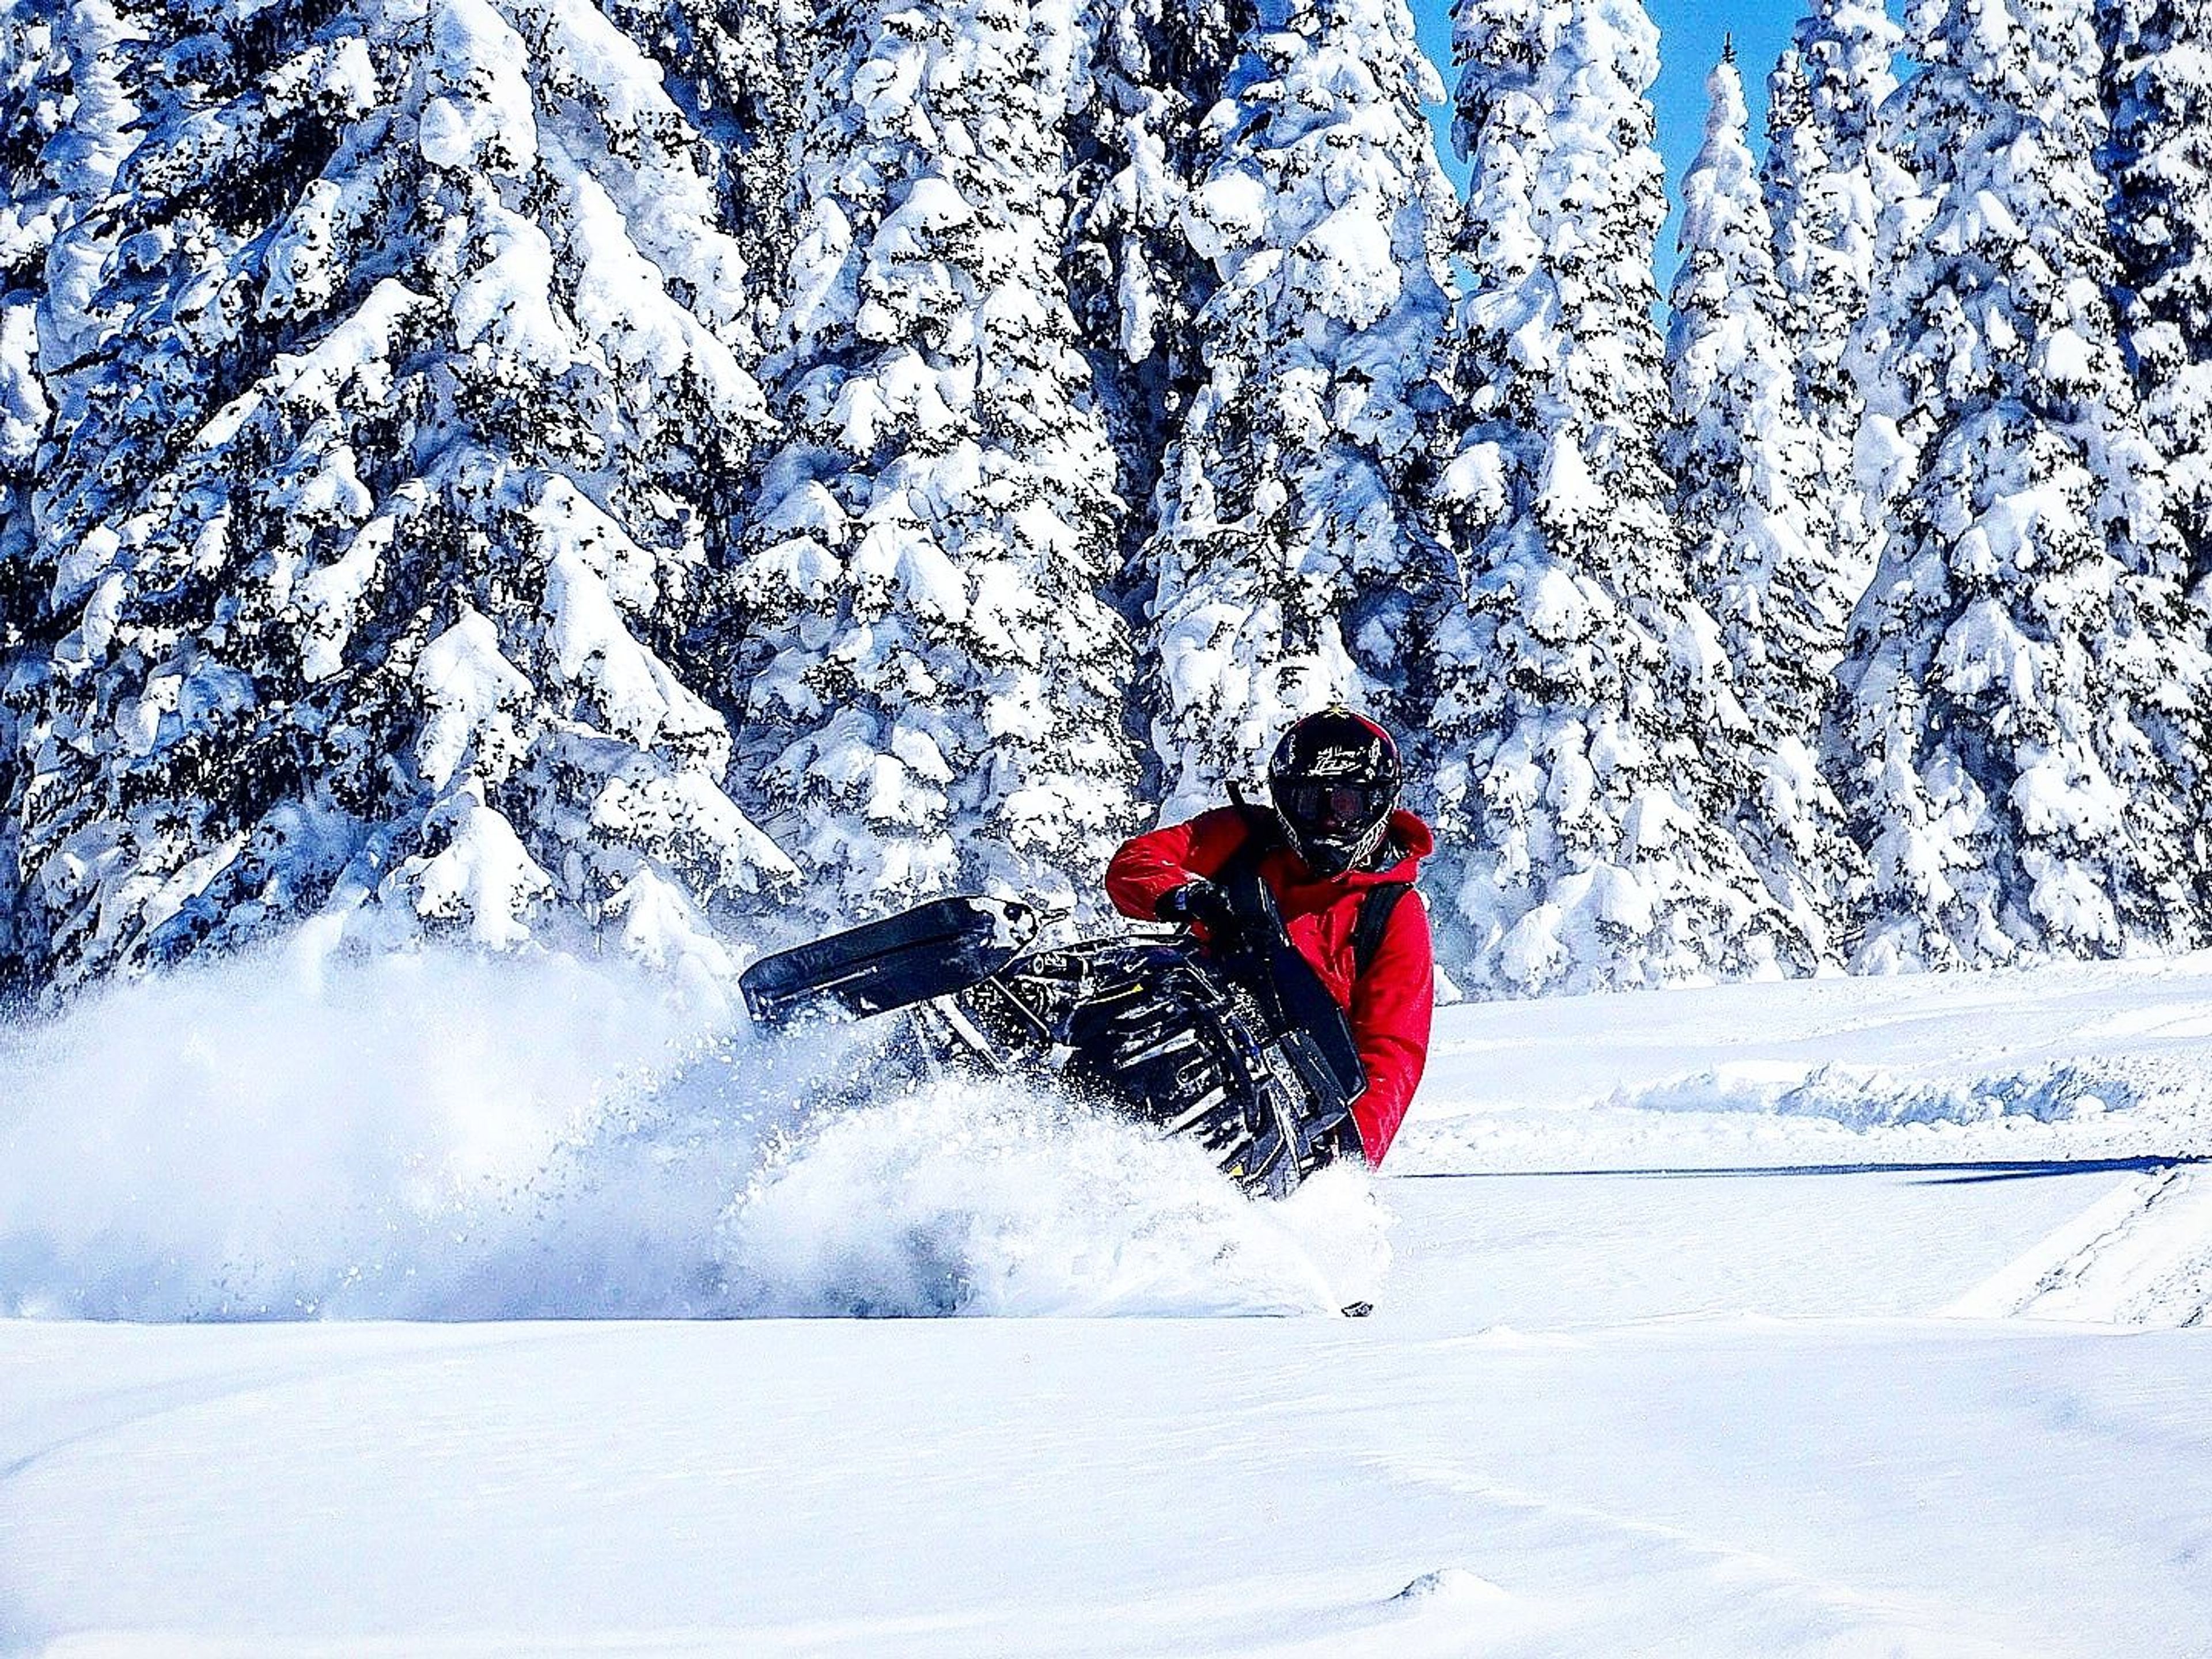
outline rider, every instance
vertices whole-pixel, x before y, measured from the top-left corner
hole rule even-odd
[[[1419,862],[1435,848],[1431,832],[1418,817],[1397,805],[1403,770],[1396,744],[1383,727],[1340,706],[1297,720],[1281,738],[1268,767],[1273,814],[1239,803],[1135,837],[1122,846],[1108,867],[1106,890],[1118,909],[1133,919],[1190,923],[1209,937],[1235,925],[1229,894],[1215,880],[1249,842],[1258,849],[1257,872],[1274,896],[1291,942],[1347,1014],[1368,1084],[1350,1110],[1369,1164],[1379,1165],[1407,1109],[1424,1069],[1431,1030],[1434,975],[1428,919],[1413,883]],[[1377,933],[1374,919],[1367,926],[1370,955],[1361,962],[1361,915],[1377,903],[1387,906]]]

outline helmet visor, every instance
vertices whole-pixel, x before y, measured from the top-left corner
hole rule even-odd
[[[1327,837],[1365,832],[1388,812],[1391,792],[1385,784],[1304,781],[1286,785],[1280,789],[1279,804],[1286,817],[1301,830]]]

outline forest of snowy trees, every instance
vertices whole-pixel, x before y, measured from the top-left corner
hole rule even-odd
[[[1914,0],[1900,27],[1872,0],[1815,0],[1768,81],[1767,131],[1753,147],[1740,66],[1717,64],[1675,251],[1649,102],[1661,43],[1639,0],[1457,0],[1455,88],[1442,87],[1396,0],[0,0],[0,988],[40,998],[301,926],[366,949],[432,939],[623,952],[676,975],[723,980],[750,948],[954,889],[1015,890],[1085,915],[1116,840],[1254,777],[1290,718],[1343,699],[1396,727],[1441,848],[1426,879],[1444,970],[1470,996],[2193,947],[2212,926],[2212,9],[2194,0]],[[1454,191],[1423,107],[1449,95],[1468,189]]]

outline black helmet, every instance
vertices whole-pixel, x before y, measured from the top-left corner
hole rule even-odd
[[[1381,844],[1402,781],[1402,768],[1395,742],[1380,726],[1340,706],[1297,720],[1282,738],[1269,763],[1268,780],[1273,804],[1292,847],[1317,874],[1334,877],[1358,866],[1371,857]]]

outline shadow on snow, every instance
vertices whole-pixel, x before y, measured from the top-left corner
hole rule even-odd
[[[1409,1181],[1613,1178],[1661,1180],[1911,1174],[1929,1176],[1922,1185],[1971,1184],[2048,1177],[2118,1173],[2150,1173],[2173,1168],[2212,1163],[2212,1155],[2184,1154],[2124,1158],[1963,1162],[1879,1162],[1758,1166],[1676,1167],[1650,1169],[1580,1168],[1577,1169],[1412,1173],[1393,1178]]]

